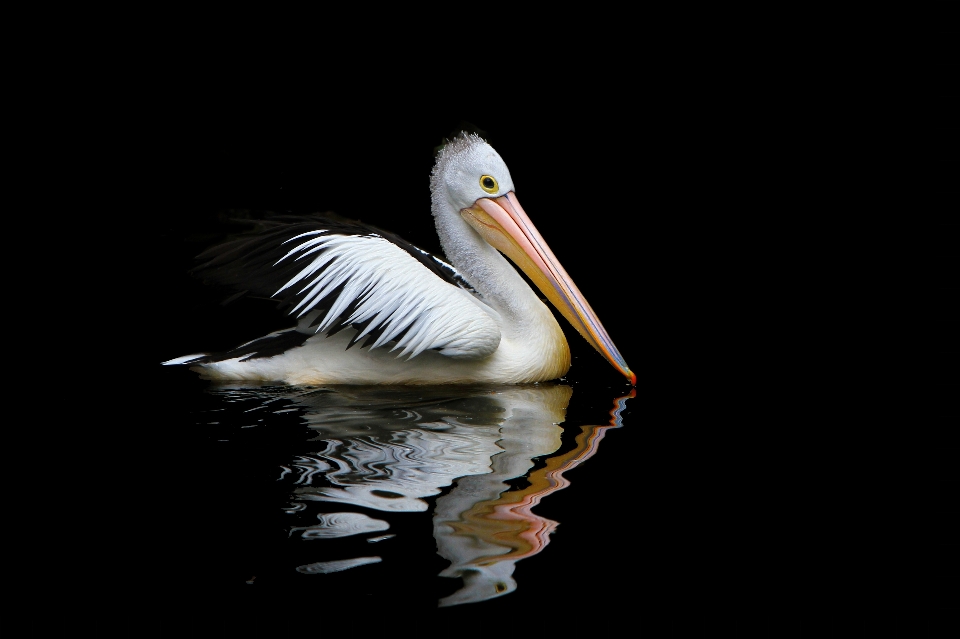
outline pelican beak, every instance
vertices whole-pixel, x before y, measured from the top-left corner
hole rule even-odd
[[[474,206],[461,211],[462,216],[486,241],[513,261],[541,291],[570,323],[585,339],[635,386],[637,377],[629,368],[594,312],[523,210],[513,192],[494,199],[480,198]]]

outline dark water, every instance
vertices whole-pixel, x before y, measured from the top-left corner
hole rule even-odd
[[[579,391],[564,383],[498,388],[322,388],[216,385],[201,388],[184,379],[185,398],[171,400],[184,410],[170,424],[164,436],[176,440],[177,458],[170,460],[172,525],[174,587],[203,599],[215,595],[264,602],[276,595],[322,602],[344,614],[356,607],[426,614],[465,606],[482,615],[534,607],[616,576],[618,582],[628,577],[636,557],[631,530],[642,525],[626,512],[611,512],[606,483],[624,475],[604,465],[604,450],[629,446],[622,435],[630,425],[632,390],[619,395],[606,389]],[[621,486],[628,500],[635,487]]]

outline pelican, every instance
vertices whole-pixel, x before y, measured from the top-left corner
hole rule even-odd
[[[187,365],[204,379],[273,382],[301,385],[336,384],[520,384],[560,379],[572,364],[568,341],[554,315],[505,257],[511,259],[590,345],[635,386],[636,378],[595,314],[520,205],[509,169],[499,154],[477,134],[463,133],[446,142],[436,159],[430,178],[432,214],[447,263],[392,234],[362,223],[331,217],[281,217],[268,221],[265,228],[204,251],[196,273],[209,281],[277,300],[297,322],[295,326],[252,340],[226,352],[190,354],[165,361],[164,365]]]

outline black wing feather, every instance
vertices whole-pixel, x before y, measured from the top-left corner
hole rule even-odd
[[[412,256],[438,277],[479,297],[479,293],[451,266],[439,258],[419,248],[395,234],[365,223],[332,215],[277,215],[259,222],[255,229],[208,249],[196,257],[200,263],[190,272],[208,284],[224,286],[237,291],[228,301],[245,296],[267,298],[279,302],[281,309],[290,310],[298,304],[301,298],[295,285],[277,294],[278,290],[302,270],[303,262],[292,259],[280,260],[291,250],[291,244],[283,244],[296,236],[324,229],[329,235],[380,237],[391,242]],[[303,330],[315,327],[338,297],[343,287],[338,288],[310,307],[321,312],[313,325]],[[328,333],[333,334],[346,327],[345,323],[357,309],[357,303],[354,299],[336,319]],[[375,326],[362,347],[371,344],[382,332],[382,328]],[[352,324],[361,331],[369,325],[368,321]],[[318,275],[336,263],[334,259],[317,271]]]

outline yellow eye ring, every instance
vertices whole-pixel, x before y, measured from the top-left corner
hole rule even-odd
[[[488,193],[492,194],[497,192],[499,188],[498,184],[496,179],[489,175],[483,175],[480,179],[480,185],[483,190]]]

